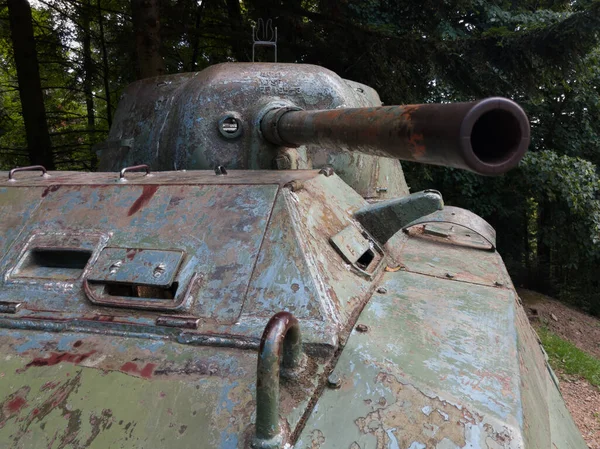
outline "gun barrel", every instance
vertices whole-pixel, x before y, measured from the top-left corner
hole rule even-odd
[[[495,97],[469,103],[429,104],[306,111],[289,108],[273,109],[266,114],[261,122],[261,131],[266,139],[275,144],[290,147],[305,145],[318,145],[329,149],[346,150],[416,162],[466,169],[484,175],[497,175],[505,172],[516,166],[526,151],[530,141],[530,129],[528,119],[522,108],[512,101],[504,98]]]

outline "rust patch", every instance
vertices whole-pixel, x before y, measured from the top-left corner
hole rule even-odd
[[[371,434],[377,438],[377,448],[396,447],[410,447],[417,441],[427,447],[434,447],[445,438],[458,447],[464,447],[466,443],[465,428],[465,423],[478,424],[483,418],[472,414],[464,408],[461,410],[455,406],[437,398],[429,398],[411,385],[404,385],[393,376],[380,371],[374,382],[384,384],[393,394],[396,400],[391,403],[380,400],[373,404],[376,408],[364,417],[358,418],[355,423],[362,434]]]
[[[143,188],[142,193],[138,199],[133,203],[129,210],[127,215],[128,217],[133,215],[136,213],[146,205],[149,204],[148,203],[157,191],[159,187],[158,185],[144,185]]]
[[[142,249],[129,249],[127,252],[126,257],[129,261],[133,261],[137,253],[138,253],[144,250]]]
[[[107,322],[111,322],[115,321],[115,316],[109,315],[96,315],[90,318],[94,321]]]
[[[20,370],[17,370],[17,372],[22,372],[28,368],[32,366],[38,367],[43,366],[52,366],[62,362],[66,362],[76,364],[80,363],[96,352],[97,351],[92,351],[83,354],[59,353],[52,352],[48,358],[36,358],[26,365],[24,369]]]
[[[426,148],[423,142],[424,138],[423,134],[413,133],[408,140],[410,147],[411,152],[414,158],[417,160],[421,159],[426,153]]]
[[[134,374],[147,379],[151,378],[155,368],[157,364],[151,363],[147,363],[143,368],[139,368],[137,364],[133,362],[127,362],[121,366],[120,371],[129,374]]]
[[[311,444],[310,449],[320,449],[323,444],[324,444],[326,440],[323,434],[323,432],[317,429],[312,432],[311,437]]]
[[[411,121],[412,121],[412,116],[414,112],[418,111],[419,107],[419,105],[406,105],[401,107],[402,113],[401,112],[401,116],[404,120]]]
[[[44,198],[50,193],[55,192],[59,190],[61,186],[59,185],[54,185],[47,187],[43,192],[41,196],[43,198]]]

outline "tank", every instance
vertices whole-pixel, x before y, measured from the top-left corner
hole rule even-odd
[[[464,209],[444,205],[440,191],[409,192],[400,160],[448,166],[488,175],[501,174],[516,166],[529,144],[529,124],[523,110],[510,100],[495,97],[471,103],[383,106],[375,90],[316,66],[274,63],[226,63],[202,71],[137,81],[123,92],[107,141],[98,147],[100,172],[48,172],[42,167],[22,167],[1,174],[0,199],[0,283],[0,411],[0,448],[265,448],[328,449],[587,448],[559,393],[558,384],[495,245],[495,230],[481,218]]]

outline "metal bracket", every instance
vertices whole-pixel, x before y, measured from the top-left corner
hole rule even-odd
[[[489,250],[493,252],[496,248],[496,232],[492,226],[480,217],[469,211],[461,208],[450,206],[445,206],[443,210],[435,212],[426,216],[420,218],[404,226],[403,229],[405,231],[412,227],[423,224],[434,223],[448,223],[460,226],[473,232],[483,238],[490,246]]]
[[[435,211],[443,208],[443,200],[441,194],[434,190],[426,190],[424,191],[415,193],[405,197],[393,199],[368,205],[360,209],[354,214],[356,218],[373,237],[383,245],[397,232],[410,223]]]
[[[252,26],[252,35],[253,39],[252,52],[252,62],[255,62],[255,46],[265,46],[274,48],[274,62],[277,62],[277,26],[273,30],[272,19],[268,19],[265,24],[262,18],[259,18],[256,26]]]
[[[279,423],[280,373],[284,376],[291,376],[303,368],[304,355],[302,351],[301,333],[297,319],[290,312],[279,312],[270,319],[266,326],[262,336],[259,351],[257,369],[256,396],[256,416],[255,435],[251,444],[254,449],[279,449],[283,441],[282,429]]]

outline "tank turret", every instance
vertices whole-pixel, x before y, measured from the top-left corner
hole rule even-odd
[[[230,169],[319,169],[330,165],[340,177],[365,198],[388,199],[408,194],[399,160],[407,160],[461,168],[488,175],[500,174],[514,167],[526,151],[529,141],[529,123],[522,109],[512,101],[501,98],[491,98],[472,103],[383,106],[376,92],[367,86],[343,79],[326,69],[312,65],[227,63],[214,66],[196,74],[183,74],[138,81],[127,88],[118,107],[108,140],[100,149],[100,169],[115,170],[127,165],[148,164],[154,170],[210,169],[220,165]]]

